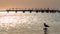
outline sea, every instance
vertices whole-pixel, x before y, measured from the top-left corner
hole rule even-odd
[[[32,12],[33,13],[25,12],[27,13],[20,12],[14,13],[16,12],[8,12],[10,13],[4,12],[0,12],[0,34],[46,34],[44,33],[49,34],[60,34],[60,13],[42,13],[38,12],[40,13]],[[47,26],[48,25],[50,27],[45,27],[44,24],[45,22]],[[46,28],[47,28],[47,31],[43,29]]]

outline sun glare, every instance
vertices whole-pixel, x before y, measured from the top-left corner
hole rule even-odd
[[[0,23],[16,23],[17,21],[16,17],[14,16],[5,16],[0,18]]]

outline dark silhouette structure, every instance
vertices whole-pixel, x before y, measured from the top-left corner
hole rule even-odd
[[[38,9],[40,8],[36,9],[38,8],[32,9],[34,8],[30,9],[31,8],[27,9],[26,8],[24,9],[17,9],[11,8],[13,9],[10,8],[6,10],[7,12],[14,11],[15,11],[16,14],[19,10],[21,12],[22,10],[23,13],[28,12],[32,13],[33,12],[39,13],[37,12],[46,13],[56,13],[56,12],[60,13],[60,10],[48,9],[50,8],[44,9]]]

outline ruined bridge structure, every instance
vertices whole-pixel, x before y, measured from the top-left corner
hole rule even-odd
[[[15,11],[16,14],[19,10],[21,12],[22,10],[23,13],[28,12],[32,13],[33,12],[39,13],[37,12],[46,13],[56,13],[56,12],[60,13],[60,10],[50,9],[49,8],[45,9],[38,9],[40,8],[36,9],[38,8],[32,9],[34,8],[29,9],[31,8],[27,9],[26,8],[24,9],[14,8],[10,8],[6,10],[9,14],[10,11]]]

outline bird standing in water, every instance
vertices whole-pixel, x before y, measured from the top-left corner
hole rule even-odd
[[[51,27],[49,26],[48,26],[45,22],[44,25],[46,27]]]
[[[48,29],[47,27],[51,27],[49,26],[45,23],[44,22],[44,27],[46,27],[42,30],[44,30],[44,34],[49,34],[47,33]]]

